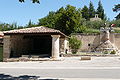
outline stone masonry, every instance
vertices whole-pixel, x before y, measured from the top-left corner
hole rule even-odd
[[[93,50],[93,48],[97,47],[100,43],[101,38],[100,35],[101,34],[74,34],[78,39],[82,41],[82,45],[80,49],[78,50],[81,51],[89,51]],[[110,37],[110,41],[116,45],[119,50],[120,48],[120,33],[113,33],[115,34],[111,34]]]

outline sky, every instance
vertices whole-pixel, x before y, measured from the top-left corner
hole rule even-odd
[[[31,1],[30,0],[26,0],[26,2],[25,3],[21,3],[17,0],[0,0],[0,22],[7,23],[13,23],[17,22],[18,25],[22,25],[22,26],[26,25],[29,21],[30,20],[35,23],[39,22],[38,21],[38,19],[45,17],[49,12],[50,11],[55,11],[62,7],[67,7],[65,6],[69,4],[78,8],[83,8],[84,5],[90,6],[89,5],[90,0],[41,0],[40,3],[41,4],[35,4],[31,3]],[[110,20],[113,20],[114,18],[118,13],[113,12],[112,9],[113,8],[115,4],[120,4],[120,1],[118,0],[101,0],[103,7],[108,18],[110,18]],[[98,1],[100,0],[91,0],[95,8],[95,10],[98,6]]]

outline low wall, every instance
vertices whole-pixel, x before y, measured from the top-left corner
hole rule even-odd
[[[115,33],[115,44],[120,51],[120,33]]]
[[[101,41],[101,36],[103,35],[97,34],[82,34],[78,33],[76,34],[72,34],[74,35],[79,39],[77,40],[81,40],[82,41],[82,45],[80,49],[78,50],[81,51],[90,51],[94,50],[95,47],[96,49],[97,45],[98,47]],[[110,35],[110,41],[118,47],[119,50],[120,48],[120,33],[113,33],[111,34]]]

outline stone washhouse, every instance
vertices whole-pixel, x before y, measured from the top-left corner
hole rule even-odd
[[[41,26],[40,27],[36,27],[20,29],[13,30],[7,31],[4,32],[4,38],[3,43],[4,41],[3,50],[3,59],[14,58],[18,58],[23,56],[24,55],[38,55],[40,57],[47,57],[55,59],[59,59],[60,53],[64,53],[66,48],[67,42],[67,36],[63,33],[58,30],[53,29]]]

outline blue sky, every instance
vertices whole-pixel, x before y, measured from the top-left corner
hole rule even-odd
[[[45,16],[50,12],[48,11],[55,11],[59,9],[59,8],[63,6],[64,7],[69,4],[78,8],[82,8],[85,5],[89,5],[90,0],[41,0],[41,4],[33,4],[29,1],[31,0],[26,0],[26,2],[25,3],[21,3],[17,1],[19,0],[0,0],[0,22],[4,22],[9,23],[17,22],[19,26],[20,25],[26,25],[30,19],[35,23],[37,23],[39,19]],[[112,19],[110,20],[114,19],[114,18],[118,13],[113,12],[112,9],[114,6],[114,5],[119,3],[120,1],[118,0],[101,0],[102,3],[106,14],[108,18]],[[93,3],[95,8],[97,8],[98,4],[98,1],[100,0],[91,0]]]

